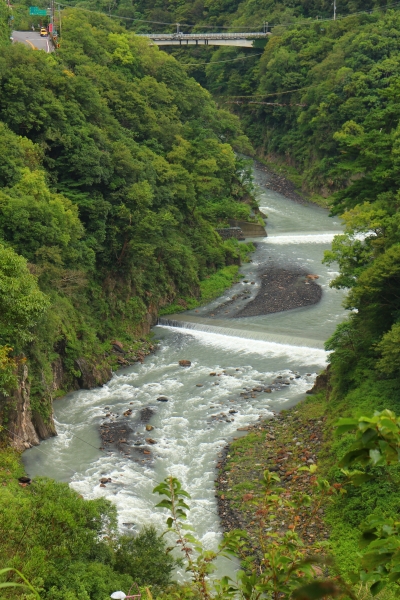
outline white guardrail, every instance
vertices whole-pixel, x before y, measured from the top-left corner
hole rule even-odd
[[[166,34],[136,34],[137,36],[144,37],[154,40],[174,40],[207,39],[215,39],[219,40],[224,39],[238,39],[261,38],[265,38],[269,36],[270,32],[265,33],[263,32],[250,32],[248,33],[204,33],[186,34],[182,33]]]

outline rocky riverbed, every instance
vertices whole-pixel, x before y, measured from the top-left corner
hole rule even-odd
[[[284,176],[275,172],[269,167],[257,161],[255,161],[258,170],[266,174],[266,179],[264,183],[264,187],[277,192],[295,202],[303,204],[310,204],[310,201],[305,198],[296,188],[295,184]]]
[[[266,469],[279,475],[280,479],[279,487],[284,489],[283,495],[288,499],[299,493],[313,494],[314,478],[308,471],[300,471],[301,467],[318,463],[324,438],[324,417],[320,402],[311,397],[295,407],[276,415],[270,420],[248,427],[248,434],[226,446],[220,454],[216,483],[218,507],[222,527],[225,532],[238,528],[247,531],[255,552],[258,548],[259,521],[257,515],[262,505],[262,476]],[[328,538],[329,534],[324,521],[324,509],[322,505],[316,510],[310,523],[309,516],[310,512],[308,506],[300,511],[297,530],[306,545]],[[283,512],[277,515],[276,532],[283,533],[291,526],[293,516]]]
[[[252,317],[274,313],[312,305],[318,303],[322,296],[322,288],[317,282],[318,276],[301,269],[293,267],[284,268],[271,266],[258,272],[254,277],[259,282],[257,295],[251,299],[252,290],[246,289],[203,315],[212,318],[225,317],[228,312],[230,318]],[[245,300],[249,297],[249,302],[244,306],[239,301]],[[245,281],[250,287],[256,281]]]

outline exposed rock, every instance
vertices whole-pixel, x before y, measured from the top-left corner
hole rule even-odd
[[[146,427],[146,431],[150,431],[154,430],[154,427],[151,425],[147,424]]]
[[[101,366],[90,364],[88,360],[84,358],[78,358],[75,363],[82,375],[78,379],[79,387],[86,389],[91,389],[99,386],[112,378],[112,371],[110,366],[106,365]]]
[[[184,367],[188,367],[191,366],[191,361],[184,359],[180,360],[179,361],[179,365]]]
[[[146,438],[146,442],[150,444],[155,444],[157,443],[154,439],[150,438]]]
[[[140,419],[142,423],[147,423],[151,418],[154,414],[155,412],[152,408],[148,407],[144,407],[146,408],[141,409],[140,414]]]
[[[116,340],[111,340],[111,344],[119,351],[123,351],[123,345],[120,341]]]
[[[28,485],[31,484],[32,479],[26,476],[23,476],[17,479],[19,483]]]
[[[0,423],[10,437],[10,445],[17,450],[21,452],[30,447],[39,444],[39,438],[32,421],[32,414],[30,402],[30,387],[28,381],[28,366],[24,363],[20,363],[17,374],[19,384],[11,396],[5,396],[0,393]]]
[[[168,398],[164,396],[161,396],[157,398],[157,401],[160,402],[168,402]]]

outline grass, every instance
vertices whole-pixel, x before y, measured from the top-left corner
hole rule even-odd
[[[239,265],[231,265],[222,268],[200,281],[200,294],[198,298],[190,297],[183,297],[177,298],[172,302],[159,310],[159,316],[174,314],[187,310],[193,309],[208,303],[222,295],[224,291],[240,280]],[[249,254],[256,249],[252,243],[245,244],[241,243],[238,247],[239,254],[242,262],[247,262]]]
[[[318,474],[333,483],[343,481],[343,476],[337,464],[352,442],[352,435],[335,436],[333,426],[338,417],[363,414],[386,408],[395,409],[399,395],[395,393],[396,382],[375,381],[371,378],[345,396],[340,396],[332,391],[327,399],[325,392],[309,396],[288,412],[282,411],[292,417],[283,421],[274,422],[274,440],[270,440],[264,428],[256,430],[231,443],[224,471],[228,489],[222,492],[232,508],[241,513],[246,523],[246,530],[251,533],[255,526],[253,520],[261,490],[261,474],[268,464],[268,458],[276,456],[280,449],[291,446],[290,450],[295,453],[293,438],[302,439],[302,431],[306,432],[309,423],[314,420],[323,420],[323,440],[318,453]],[[357,568],[357,556],[362,550],[361,545],[360,526],[367,515],[374,513],[400,515],[400,498],[398,491],[400,484],[400,465],[387,469],[373,468],[374,479],[360,487],[348,486],[346,494],[337,496],[324,507],[323,522],[329,533],[329,551],[340,573],[347,581]],[[382,600],[392,600],[397,597],[396,590],[388,586],[378,597]],[[357,592],[357,597],[367,600],[372,596],[365,590]]]
[[[181,297],[176,299],[171,303],[159,310],[160,316],[178,313],[187,310],[193,309],[205,304],[218,297],[228,288],[235,283],[240,280],[239,269],[239,265],[233,265],[224,267],[200,282],[200,294],[199,298],[187,297]]]

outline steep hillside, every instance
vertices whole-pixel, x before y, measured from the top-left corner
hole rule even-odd
[[[178,295],[194,299],[200,295],[200,281],[228,265],[237,265],[241,258],[237,240],[223,242],[213,228],[230,218],[247,218],[250,212],[248,169],[235,157],[230,141],[240,150],[248,144],[235,117],[216,108],[208,93],[172,58],[131,35],[101,15],[87,16],[74,12],[64,14],[62,47],[57,54],[47,55],[20,45],[6,46],[2,51],[0,77],[0,226],[1,254],[0,339],[3,357],[1,415],[20,448],[52,433],[51,402],[53,396],[81,386],[88,388],[108,380],[112,367],[141,359],[152,347],[145,337],[160,308]],[[7,398],[16,383],[12,374],[18,366],[21,383],[11,400]],[[29,386],[34,429],[29,421]],[[238,266],[226,272],[232,281]]]

